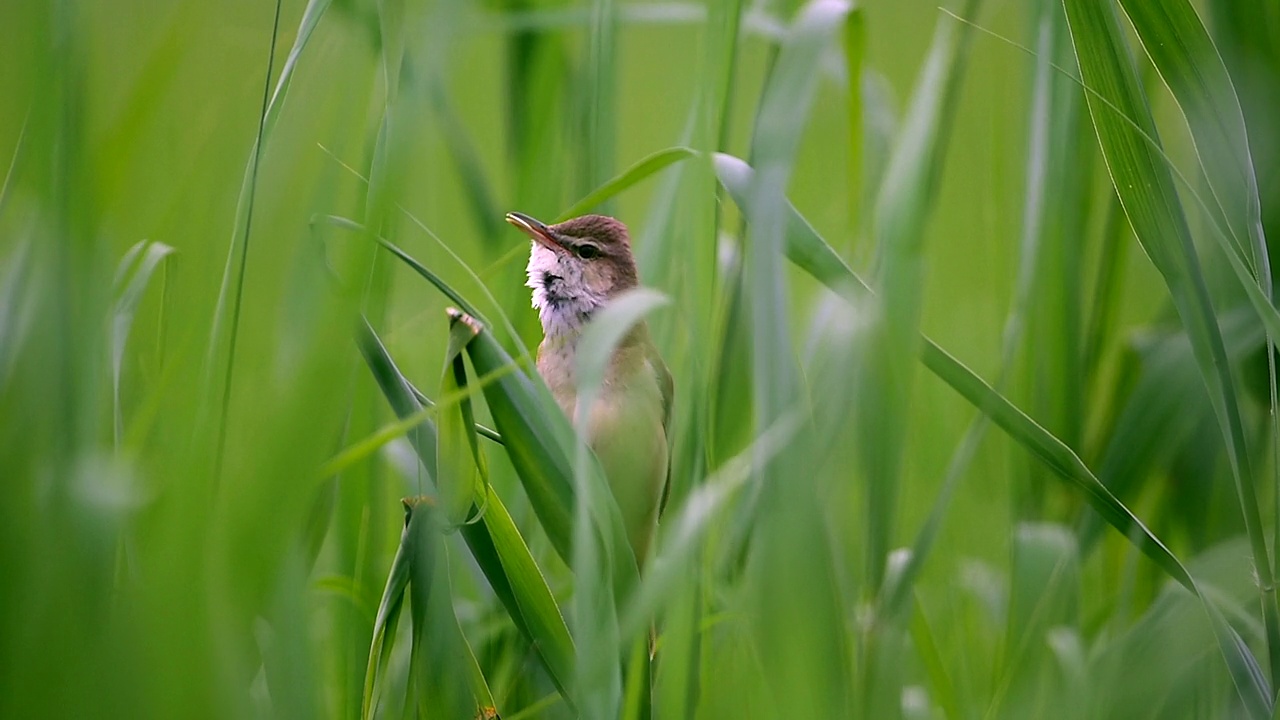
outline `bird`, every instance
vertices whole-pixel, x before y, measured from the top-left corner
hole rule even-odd
[[[615,297],[639,285],[637,267],[626,226],[617,219],[602,215],[582,215],[551,226],[522,213],[510,212],[505,219],[532,239],[526,280],[544,333],[538,349],[536,367],[560,407],[577,428],[576,345],[590,320]],[[670,422],[674,386],[672,376],[653,342],[645,322],[637,323],[612,353],[598,398],[588,410],[585,440],[597,456],[622,515],[627,537],[638,566],[642,569],[660,516],[670,491]]]

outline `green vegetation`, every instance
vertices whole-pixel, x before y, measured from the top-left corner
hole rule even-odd
[[[880,718],[1271,718],[1280,716],[1280,443],[1270,238],[1280,237],[1280,7],[1251,0],[982,0],[759,3],[320,0],[137,3],[0,3],[0,98],[0,682],[0,717]],[[531,367],[540,332],[523,279],[529,240],[502,221],[510,209],[549,219],[606,211],[629,224],[645,287],[608,308],[582,339],[582,396],[590,398],[623,328],[645,318],[675,377],[672,491],[655,550],[640,573],[598,466]]]

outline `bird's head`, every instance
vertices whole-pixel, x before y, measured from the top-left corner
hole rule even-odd
[[[613,297],[638,285],[637,272],[626,226],[615,218],[599,215],[586,215],[549,226],[525,214],[512,212],[505,219],[533,239],[527,271],[527,285],[533,290],[533,306],[538,310],[545,334],[579,327]]]

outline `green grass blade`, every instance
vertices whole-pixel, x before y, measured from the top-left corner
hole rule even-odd
[[[382,393],[387,400],[396,416],[402,419],[419,416],[422,409],[409,389],[407,381],[397,367],[379,338],[367,322],[362,320],[357,329],[357,345]],[[434,484],[437,437],[434,426],[424,417],[422,422],[416,424],[407,436],[417,452],[430,479]]]
[[[1217,458],[1217,448],[1200,448],[1216,443],[1213,434],[1205,438],[1203,428],[1212,428],[1215,422],[1189,340],[1184,332],[1171,330],[1163,333],[1152,333],[1136,342],[1130,357],[1134,379],[1125,383],[1125,395],[1105,433],[1107,440],[1096,465],[1098,478],[1122,500],[1138,497],[1176,461],[1172,453],[1189,453]],[[1265,344],[1265,334],[1250,307],[1240,306],[1219,316],[1228,357],[1238,366],[1260,353]],[[1203,499],[1194,486],[1187,486],[1168,502],[1170,508],[1186,504],[1196,526],[1202,526]],[[1086,517],[1081,532],[1082,547],[1089,549],[1100,531],[1096,517]],[[1203,484],[1211,487],[1213,479],[1207,476]]]
[[[479,313],[472,305],[438,275],[419,262],[402,249],[380,236],[375,236],[375,241],[382,247],[402,261],[468,314],[478,318],[484,318],[483,314]],[[351,219],[334,215],[327,215],[318,219],[335,226],[361,234],[368,232],[365,226]]]
[[[614,351],[628,334],[643,322],[644,318],[655,310],[670,303],[670,299],[660,292],[644,288],[639,288],[622,294],[612,300],[584,330],[578,346],[577,359],[578,415],[587,416],[601,389]],[[580,427],[579,432],[585,431],[586,427]]]
[[[748,312],[749,308],[743,268],[738,257],[733,260],[722,272],[725,290],[716,326],[713,372],[709,373],[709,382],[712,389],[709,400],[709,428],[707,443],[710,467],[717,468],[750,442],[755,401],[750,391],[752,377],[751,338]]]
[[[1138,239],[1165,281],[1188,334],[1222,432],[1263,595],[1263,613],[1272,661],[1280,661],[1280,611],[1277,607],[1269,549],[1267,545],[1237,396],[1221,334],[1172,175],[1158,152],[1155,124],[1140,85],[1114,7],[1078,0],[1064,1],[1083,82],[1097,92],[1087,95],[1095,130],[1115,188]],[[1238,688],[1244,694],[1243,679],[1237,676]],[[1270,715],[1270,692],[1265,707]]]
[[[803,480],[790,474],[805,464],[804,445],[792,444],[775,457],[758,456],[750,490],[733,528],[735,546],[750,547],[743,581],[749,595],[749,634],[757,649],[774,711],[799,717],[848,714],[851,698],[847,674],[852,655],[846,634],[830,632],[840,616],[826,525],[822,520],[815,476],[806,473]],[[743,247],[743,287],[750,330],[751,394],[754,406],[753,436],[758,436],[786,415],[804,395],[792,338],[789,292],[784,257],[788,216],[786,192],[818,92],[822,57],[839,37],[851,4],[834,0],[812,0],[801,6],[784,34],[760,99],[750,151],[757,168],[746,191],[752,202],[739,206],[748,228]],[[771,618],[789,615],[796,619],[783,628]],[[794,595],[789,589],[802,586],[809,592]]]
[[[1049,632],[1059,627],[1078,629],[1081,600],[1081,572],[1078,547],[1074,535],[1064,526],[1046,523],[1025,523],[1016,528],[1013,540],[1010,603],[1005,646],[994,705],[1000,708],[1001,713],[1016,717],[1034,715],[1039,698],[1029,690],[1040,688],[1053,678],[1052,668],[1046,666],[1048,658],[1040,649],[1048,645]]]
[[[1203,604],[1219,646],[1239,695],[1251,717],[1258,718],[1270,718],[1274,711],[1274,701],[1269,680],[1255,659],[1249,646],[1228,622],[1216,605],[1206,600]]]
[[[362,720],[371,719],[378,688],[378,681],[390,655],[396,627],[408,585],[412,550],[410,544],[412,536],[407,521],[391,566],[373,625],[373,638],[368,658],[361,711]]]
[[[588,61],[586,69],[585,106],[586,123],[584,148],[584,179],[589,187],[601,186],[612,174],[616,159],[617,107],[618,3],[614,0],[595,0],[592,4],[590,32],[588,42]]]
[[[1210,238],[1222,248],[1231,270],[1263,323],[1273,335],[1280,334],[1280,313],[1268,302],[1269,288],[1265,291],[1259,282],[1269,282],[1265,279],[1255,278],[1247,256],[1250,248],[1242,248],[1230,234],[1231,230],[1218,222],[1221,212],[1213,207],[1202,197],[1197,188],[1181,172],[1164,151],[1152,127],[1145,127],[1120,105],[1084,81],[1078,80],[1085,91],[1090,103],[1096,103],[1112,112],[1117,122],[1128,125],[1131,130],[1148,145],[1157,162],[1162,163],[1185,190],[1189,198],[1201,208],[1209,218],[1208,226]],[[1003,37],[982,29],[999,39],[1029,53],[1028,49]],[[1055,65],[1058,71],[1074,78],[1067,70]],[[973,23],[958,16],[952,16],[968,25]]]
[[[483,437],[499,445],[503,444],[501,436],[497,431],[479,423],[475,423],[474,428],[478,436]],[[424,408],[430,408],[436,403],[410,383],[410,388],[415,398]]]
[[[464,525],[460,532],[490,585],[519,630],[529,641],[557,687],[571,704],[574,657],[573,640],[543,576],[500,498],[485,485],[486,497],[478,499],[470,514],[481,516],[483,521]],[[362,354],[396,414],[402,418],[409,417],[421,411],[408,382],[398,370],[376,334],[366,325],[362,324],[357,338]],[[420,460],[434,474],[436,435],[430,423],[423,421],[409,437]]]
[[[580,420],[576,429],[580,439],[588,436],[593,409],[602,391],[614,352],[633,330],[647,336],[648,330],[643,319],[655,310],[670,303],[669,297],[650,289],[638,288],[614,297],[584,329],[578,344],[576,359],[577,404],[575,413]],[[591,515],[595,527],[623,526],[621,512],[606,485],[591,483],[592,456],[585,442],[578,442],[575,455],[575,484],[580,502],[577,510],[580,514],[585,510]],[[605,547],[610,556],[616,553],[622,563],[632,565],[643,563],[644,558],[633,557],[626,542],[622,547],[609,547],[609,541],[617,538],[617,532],[606,538]],[[583,517],[578,517],[579,531],[583,529]],[[617,576],[621,578],[629,573],[618,571]],[[589,496],[589,502],[580,501]]]
[[[1227,229],[1233,248],[1250,267],[1268,293],[1271,277],[1265,272],[1267,251],[1261,221],[1257,182],[1249,149],[1243,113],[1225,64],[1194,8],[1187,0],[1158,2],[1120,1],[1154,66],[1177,100],[1187,122],[1214,201],[1209,207],[1217,222]]]
[[[807,115],[817,90],[817,65],[823,51],[831,44],[850,6],[834,0],[813,0],[802,9],[784,41],[763,93],[752,143],[752,155],[757,164],[757,172],[751,176],[748,192],[753,201],[742,208],[751,234],[744,253],[752,322],[753,393],[757,401],[756,429],[766,427],[789,404],[798,380],[786,351],[789,345],[786,324],[786,290],[780,264],[786,229],[786,188]]]
[[[0,217],[9,206],[15,172],[19,165],[27,139],[27,125],[30,119],[30,109],[23,121],[21,129],[14,145],[14,149],[3,180],[0,184]]]
[[[792,352],[787,315],[787,288],[782,260],[787,217],[785,193],[809,111],[817,92],[818,64],[824,50],[832,44],[850,7],[842,2],[818,0],[805,4],[786,34],[768,78],[760,104],[751,148],[759,170],[743,177],[747,184],[743,191],[752,201],[739,204],[749,232],[743,247],[741,272],[736,276],[726,328],[727,338],[735,343],[726,347],[750,359],[750,395],[754,422],[751,432],[756,435],[779,418],[796,398],[799,379]],[[769,467],[761,466],[746,509],[739,517],[738,536],[745,538],[754,519],[754,510],[768,481]],[[738,358],[722,357],[730,372],[723,372],[717,399],[723,403],[730,393],[722,381],[743,370]],[[730,444],[717,452],[726,454],[737,449]],[[729,438],[737,434],[731,430],[720,434]]]
[[[286,95],[301,55],[324,14],[333,0],[309,0],[304,12],[293,44],[282,68],[267,108],[267,132],[269,133],[278,119]]]
[[[554,683],[570,706],[574,704],[573,684],[576,653],[575,645],[561,611],[526,544],[501,500],[490,488],[481,525],[467,525],[462,531],[474,555],[480,560],[478,549],[484,541],[490,549],[489,554],[498,560],[509,585],[510,600],[505,602],[513,617],[545,665]]]
[[[213,373],[215,358],[221,338],[222,317],[229,294],[233,294],[230,326],[221,391],[221,407],[217,426],[218,438],[215,461],[220,469],[225,442],[227,415],[229,408],[235,360],[235,350],[238,333],[240,312],[251,232],[260,158],[269,131],[270,105],[267,93],[271,85],[282,2],[277,0],[275,10],[264,83],[262,108],[255,139],[245,171],[237,204],[236,216],[210,332],[206,361],[208,372]],[[233,269],[239,245],[238,271],[233,281]]]
[[[694,151],[684,147],[671,147],[653,153],[638,161],[622,173],[605,182],[562,212],[554,221],[559,222],[584,214],[609,200],[652,175],[694,155]]]
[[[863,92],[864,70],[868,45],[866,11],[861,5],[857,5],[849,11],[844,24],[843,33],[847,95],[849,104],[848,121],[849,152],[846,171],[848,178],[848,233],[851,243],[857,237],[862,218],[862,202],[864,190],[864,137],[866,133]]]
[[[159,242],[141,241],[133,246],[119,265],[116,278],[117,297],[112,319],[111,351],[112,355],[112,379],[114,427],[114,441],[118,448],[123,434],[123,414],[120,401],[121,374],[125,349],[135,314],[143,293],[148,286],[152,275],[161,262],[175,250],[171,247]]]
[[[1098,268],[1093,285],[1093,295],[1086,327],[1083,354],[1083,370],[1087,385],[1094,384],[1108,341],[1113,335],[1121,297],[1121,285],[1124,279],[1123,272],[1127,264],[1129,227],[1117,198],[1112,194],[1106,201],[1105,218],[1102,233],[1102,243],[1098,258]]]
[[[518,369],[485,389],[485,398],[497,429],[504,439],[504,446],[529,497],[532,506],[554,547],[567,564],[572,562],[572,510],[574,506],[573,471],[568,452],[573,434],[561,412],[562,423],[554,423],[551,414],[557,407],[547,391]],[[480,322],[453,310],[453,322],[467,324],[475,335],[467,345],[467,353],[477,373],[482,375],[516,365],[515,361],[498,345]]]
[[[30,323],[30,310],[25,298],[30,278],[29,269],[31,254],[29,241],[24,241],[17,246],[5,260],[5,271],[0,277],[0,387],[8,387],[9,376]]]
[[[1072,450],[1038,424],[961,363],[936,345],[927,341],[921,355],[926,367],[987,415],[1017,442],[1043,462],[1061,478],[1070,482],[1083,492],[1090,505],[1110,524],[1127,537],[1178,582],[1190,587],[1191,579],[1176,557],[1121,503],[1100,482]]]
[[[464,400],[444,410],[438,415],[437,480],[441,508],[446,519],[456,527],[466,522],[473,504],[483,499],[486,473],[483,457],[480,453],[469,400]],[[466,370],[463,354],[466,344],[473,337],[465,325],[455,323],[451,325],[441,389],[442,397],[448,397],[467,387]]]
[[[1156,3],[1122,0],[1122,5],[1155,68],[1171,90],[1187,122],[1214,202],[1209,208],[1218,225],[1226,228],[1230,247],[1226,251],[1240,255],[1233,267],[1249,266],[1263,297],[1237,268],[1238,277],[1265,321],[1273,308],[1270,264],[1262,220],[1259,192],[1242,109],[1225,63],[1192,5],[1185,0]],[[1274,683],[1280,674],[1280,629],[1273,630],[1269,638]],[[1277,387],[1275,358],[1268,352],[1268,379],[1272,416],[1277,412]],[[1273,441],[1280,439],[1279,428],[1273,430]],[[1280,569],[1280,551],[1272,570]],[[1272,328],[1268,336],[1272,340],[1277,336]],[[1275,506],[1280,512],[1280,499]]]
[[[474,715],[478,708],[493,706],[493,698],[462,632],[454,610],[448,562],[444,547],[445,519],[438,516],[430,499],[405,503],[410,516],[405,541],[409,550],[408,574],[409,614],[412,624],[411,682],[421,717],[437,712],[444,716],[465,718]]]
[[[406,252],[380,235],[369,233],[364,225],[348,218],[334,215],[323,215],[314,219],[363,235],[377,243],[425,279],[467,314],[485,321],[485,315],[477,310],[474,305],[448,283],[437,273],[429,269]],[[503,327],[507,332],[509,340],[514,343],[522,356],[527,355],[528,350],[510,319],[503,311],[500,304],[480,277],[454,249],[421,220],[400,205],[400,212],[417,227],[434,241],[462,267],[466,273],[478,286],[479,290],[496,310]],[[367,182],[357,174],[363,182]]]
[[[855,274],[838,254],[825,242],[792,205],[788,204],[785,251],[788,259],[816,279],[839,294],[862,302],[869,297],[870,291],[865,282]],[[725,153],[717,153],[714,158],[716,176],[737,205],[741,206],[750,203],[749,195],[754,169],[741,159]]]
[[[951,670],[941,656],[936,638],[936,634],[931,627],[927,617],[917,603],[910,622],[910,632],[912,641],[930,679],[932,684],[931,688],[942,711],[943,716],[949,720],[958,720],[964,716],[960,712],[953,681],[950,676]]]
[[[968,29],[940,16],[927,62],[920,76],[887,169],[875,209],[875,232],[878,245],[877,286],[883,290],[870,307],[870,320],[863,343],[866,349],[858,376],[859,404],[875,410],[857,414],[857,434],[867,477],[866,524],[867,579],[872,593],[880,592],[893,535],[902,460],[905,452],[915,357],[923,299],[925,229],[935,204],[935,197],[951,129],[969,41]],[[972,0],[966,6],[967,15],[975,13],[978,3]]]
[[[1036,22],[1038,51],[1034,68],[1024,206],[1014,294],[1001,335],[1000,368],[993,387],[1002,393],[1027,327],[1038,305],[1047,305],[1045,288],[1060,286],[1067,263],[1055,264],[1046,256],[1055,239],[1059,245],[1068,240],[1049,226],[1046,218],[1056,212],[1058,216],[1070,214],[1073,209],[1062,207],[1073,194],[1062,190],[1069,185],[1065,168],[1081,164],[1069,143],[1061,138],[1076,126],[1072,109],[1075,97],[1061,93],[1067,81],[1051,72],[1052,58],[1060,49],[1065,35],[1065,19],[1055,1],[1041,1]],[[882,589],[881,606],[890,617],[907,610],[915,581],[930,554],[957,485],[974,460],[990,423],[981,413],[971,423],[953,453],[929,515],[919,531],[901,570]],[[1073,352],[1073,342],[1045,353],[1047,362],[1060,361]],[[1071,334],[1072,324],[1051,316],[1042,320],[1057,333]],[[1074,372],[1059,372],[1062,386],[1070,387]],[[1064,398],[1058,407],[1068,406],[1071,400]],[[1061,302],[1056,307],[1071,306],[1070,302]]]
[[[628,659],[624,681],[621,718],[625,720],[642,720],[652,715],[652,660],[650,653],[648,636],[643,634],[636,637],[632,642],[632,651]]]

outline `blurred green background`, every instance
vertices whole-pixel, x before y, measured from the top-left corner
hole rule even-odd
[[[1256,502],[1268,539],[1275,528],[1274,393],[1262,327],[1192,191],[1208,192],[1197,158],[1221,150],[1201,143],[1126,21],[1119,24],[1171,162],[1191,181],[1178,187],[1229,358],[1257,499],[1237,496],[1225,443],[1169,289],[1121,213],[1076,73],[1081,34],[1056,2],[869,0],[860,4],[355,0],[47,2],[0,3],[0,167],[7,168],[0,206],[0,717],[358,717],[376,614],[405,522],[400,497],[433,493],[351,337],[363,313],[405,375],[434,397],[449,335],[448,299],[375,245],[379,235],[401,247],[485,313],[499,342],[517,359],[541,339],[523,276],[528,240],[501,221],[509,209],[548,219],[653,152],[680,145],[700,153],[635,182],[600,207],[630,225],[644,281],[674,301],[649,320],[677,382],[676,472],[670,518],[781,412],[752,368],[783,366],[804,424],[774,461],[756,460],[742,494],[661,549],[689,562],[677,580],[653,581],[660,635],[651,712],[660,717],[1091,717],[1227,717],[1246,712],[1200,604],[1094,513],[1084,495],[999,429],[974,436],[975,406],[916,362],[915,325],[1068,447],[1185,563],[1267,671],[1271,652],[1256,572],[1240,509]],[[1280,10],[1245,0],[1216,0],[1195,6],[1222,54],[1248,125],[1262,228],[1280,234],[1276,98],[1280,98]],[[445,534],[452,609],[504,718],[575,716],[453,531]],[[746,230],[782,216],[765,183],[745,213],[718,185],[712,151],[779,168],[787,197],[833,249],[887,299],[849,304]],[[506,454],[486,444],[490,475],[576,634],[575,573],[552,550]],[[373,703],[376,716],[451,716],[416,677],[403,626]],[[917,545],[922,530],[936,533],[915,582],[887,601],[881,551]],[[749,300],[765,275],[785,293],[784,326],[769,328]],[[780,112],[766,100],[812,83],[812,97]],[[599,707],[634,708],[624,673]],[[908,103],[913,92],[940,100],[935,117]],[[889,164],[921,170],[895,185]],[[942,76],[925,73],[932,48]]]

